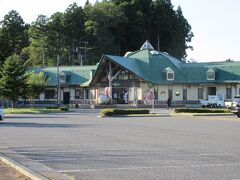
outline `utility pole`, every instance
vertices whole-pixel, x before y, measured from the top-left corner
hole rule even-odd
[[[87,48],[87,46],[88,42],[86,41],[81,41],[79,42],[84,44],[84,47],[80,47],[80,49],[84,49],[84,62],[87,62],[87,50],[93,49],[91,48]],[[82,56],[80,53],[81,56],[80,61],[82,63],[80,63],[82,67],[83,63]]]
[[[45,41],[43,41],[42,54],[43,63],[42,66],[45,67]]]
[[[60,78],[59,69],[60,57],[61,56],[57,55],[57,107],[59,107],[61,99],[61,95],[60,90],[61,92],[60,87]],[[60,97],[60,101],[59,99]]]

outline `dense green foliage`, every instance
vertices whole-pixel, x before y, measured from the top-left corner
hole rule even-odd
[[[14,107],[16,102],[17,101],[19,97],[24,97],[26,93],[27,87],[27,78],[28,78],[25,72],[26,70],[25,64],[22,62],[19,56],[15,54],[11,56],[7,58],[7,59],[4,63],[2,69],[1,67],[0,75],[1,79],[0,80],[0,92],[1,96],[12,101],[12,107]]]
[[[229,113],[232,111],[228,109],[207,109],[203,108],[205,109],[201,108],[176,108],[175,111],[177,113]]]
[[[29,98],[31,103],[34,104],[34,100],[36,97],[37,99],[40,94],[40,93],[44,92],[46,83],[47,83],[47,78],[44,74],[43,72],[36,73],[32,72],[28,72],[30,73],[27,73],[28,78],[27,81],[27,92],[26,94],[28,98]]]
[[[69,108],[67,107],[59,107],[59,110],[64,111],[69,111]]]
[[[9,12],[4,18],[0,25],[0,62],[3,63],[7,57],[12,55],[17,54],[31,66],[49,66],[56,65],[56,56],[60,54],[61,60],[61,65],[71,65],[83,63],[84,64],[94,64],[98,62],[102,54],[124,55],[128,51],[135,51],[139,49],[146,39],[150,40],[155,49],[159,49],[181,59],[186,57],[186,49],[191,48],[188,44],[191,40],[193,36],[190,25],[184,17],[180,7],[175,10],[170,0],[105,0],[91,5],[88,0],[84,7],[80,7],[75,3],[71,4],[64,12],[56,12],[50,18],[40,14],[37,19],[29,25],[25,23],[19,14],[15,11]]]
[[[69,111],[69,108],[67,107],[62,107],[52,106],[48,106],[50,107],[46,107],[46,109],[59,109],[61,111]]]
[[[122,109],[112,108],[109,108],[101,110],[100,115],[102,116],[106,116],[121,115],[137,114],[149,114],[150,111],[147,109]]]
[[[14,54],[22,55],[23,60],[24,59],[26,58],[24,54],[22,54],[22,52],[23,48],[28,46],[28,32],[27,34],[28,25],[26,25],[20,15],[16,11],[12,10],[8,14],[4,16],[4,18],[0,23],[0,64],[4,64],[3,63],[6,59],[8,57]]]

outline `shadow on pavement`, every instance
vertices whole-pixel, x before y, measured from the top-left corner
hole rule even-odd
[[[33,123],[27,123],[11,122],[6,122],[2,121],[4,122],[0,122],[0,128],[3,127],[21,127],[38,128],[71,128],[84,127],[95,126],[97,125],[83,124],[49,124]]]
[[[26,116],[20,115],[16,115],[14,116],[5,116],[6,119],[10,119],[21,118],[27,119],[31,118],[29,119],[34,118],[57,118],[57,119],[61,118],[65,118],[67,117],[55,116]]]

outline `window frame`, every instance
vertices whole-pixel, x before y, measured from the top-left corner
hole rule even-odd
[[[169,81],[173,81],[174,79],[174,71],[170,68],[169,70],[168,68],[166,75],[166,79]],[[172,74],[172,78],[169,78],[169,75]]]
[[[44,95],[44,99],[55,99],[56,91],[53,89],[45,89]],[[51,93],[46,93],[49,92],[50,92],[51,90]]]
[[[66,76],[67,75],[63,72],[62,71],[59,75],[59,82],[62,83],[66,83],[66,78],[67,80]]]
[[[199,101],[201,99],[203,99],[203,87],[198,87],[198,97]]]
[[[232,88],[230,87],[226,87],[226,99],[232,99]]]
[[[81,89],[75,89],[75,99],[84,99],[84,89],[80,88]],[[79,95],[83,94],[82,95],[82,96]],[[77,92],[78,92],[79,93],[77,93]],[[78,94],[78,97],[77,95]]]
[[[213,69],[209,69],[206,73],[206,76],[207,80],[215,80],[216,74],[215,76],[215,71]],[[211,75],[211,76],[210,77],[210,75]]]

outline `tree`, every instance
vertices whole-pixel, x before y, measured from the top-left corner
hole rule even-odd
[[[32,72],[31,72],[29,73],[28,74],[27,84],[28,88],[27,97],[29,98],[32,105],[34,104],[34,100],[38,95],[39,97],[40,93],[44,92],[45,86],[47,82],[48,79],[47,78],[44,74],[43,72],[36,73]]]
[[[73,3],[66,9],[62,17],[63,29],[64,46],[62,54],[62,59],[65,63],[63,64],[78,64],[80,63],[75,54],[76,48],[81,46],[81,41],[86,41],[85,38],[84,28],[85,16],[82,7],[78,7],[76,3]]]
[[[26,25],[21,17],[18,12],[17,12],[13,10],[8,13],[8,14],[4,16],[4,20],[0,22],[1,27],[0,32],[0,63],[3,63],[7,57],[14,54],[14,53],[20,55],[21,52],[23,48],[28,46],[28,35],[27,33],[28,25]]]
[[[18,55],[15,54],[9,57],[8,57],[4,63],[0,73],[1,78],[0,81],[0,92],[3,97],[12,101],[12,107],[15,107],[16,103],[19,98],[20,97],[24,97],[26,94],[26,85],[27,77],[25,73],[26,69],[26,67],[24,63],[23,63]]]
[[[120,36],[120,35],[122,28],[121,24],[126,21],[126,18],[120,6],[117,6],[113,3],[108,1],[104,1],[100,3],[96,3],[91,9],[90,5],[86,6],[87,20],[85,24],[85,31],[88,36],[90,44],[94,49],[93,50],[94,56],[92,56],[93,61],[92,59],[91,63],[95,64],[97,59],[98,61],[99,59],[103,53],[108,54],[113,54],[120,55],[120,41],[122,36]]]
[[[122,40],[121,51],[123,53],[127,51],[134,51],[139,48],[146,39],[150,40],[150,41],[157,50],[158,44],[158,40],[160,40],[160,50],[165,51],[174,56],[180,59],[186,57],[186,49],[193,47],[187,45],[187,43],[191,42],[191,38],[193,37],[193,33],[191,31],[191,27],[187,21],[184,17],[180,8],[178,8],[176,12],[170,0],[110,0],[118,6],[122,7],[123,11],[128,20],[124,25],[123,23],[124,29],[121,34],[125,40]]]
[[[47,47],[47,39],[49,32],[47,31],[49,31],[47,27],[48,18],[47,17],[43,15],[39,15],[36,21],[32,23],[32,24],[28,31],[30,44],[28,48],[29,49],[30,57],[28,61],[28,64],[34,66],[43,66],[50,65],[51,63],[51,61],[49,59],[49,53]]]
[[[28,28],[30,47],[22,49],[21,57],[25,59],[29,57],[28,64],[33,66],[56,65],[56,56],[60,56],[62,65],[78,65],[81,57],[84,60],[84,45],[86,44],[89,49],[84,64],[88,65],[97,63],[103,54],[123,55],[128,51],[135,51],[140,48],[147,38],[156,49],[160,48],[160,51],[166,52],[182,60],[187,56],[186,50],[193,48],[187,44],[190,43],[193,36],[190,25],[183,15],[183,12],[179,6],[176,11],[170,0],[106,0],[92,4],[87,0],[83,8],[74,3],[69,5],[64,12],[55,12],[49,19],[41,14],[36,21]],[[0,27],[0,60],[10,55],[14,52],[20,54],[18,48],[10,48],[9,44],[12,44],[10,40],[9,36],[5,36],[5,26],[9,26],[6,20],[2,29]],[[15,18],[23,27],[24,23],[16,12],[10,15]]]

